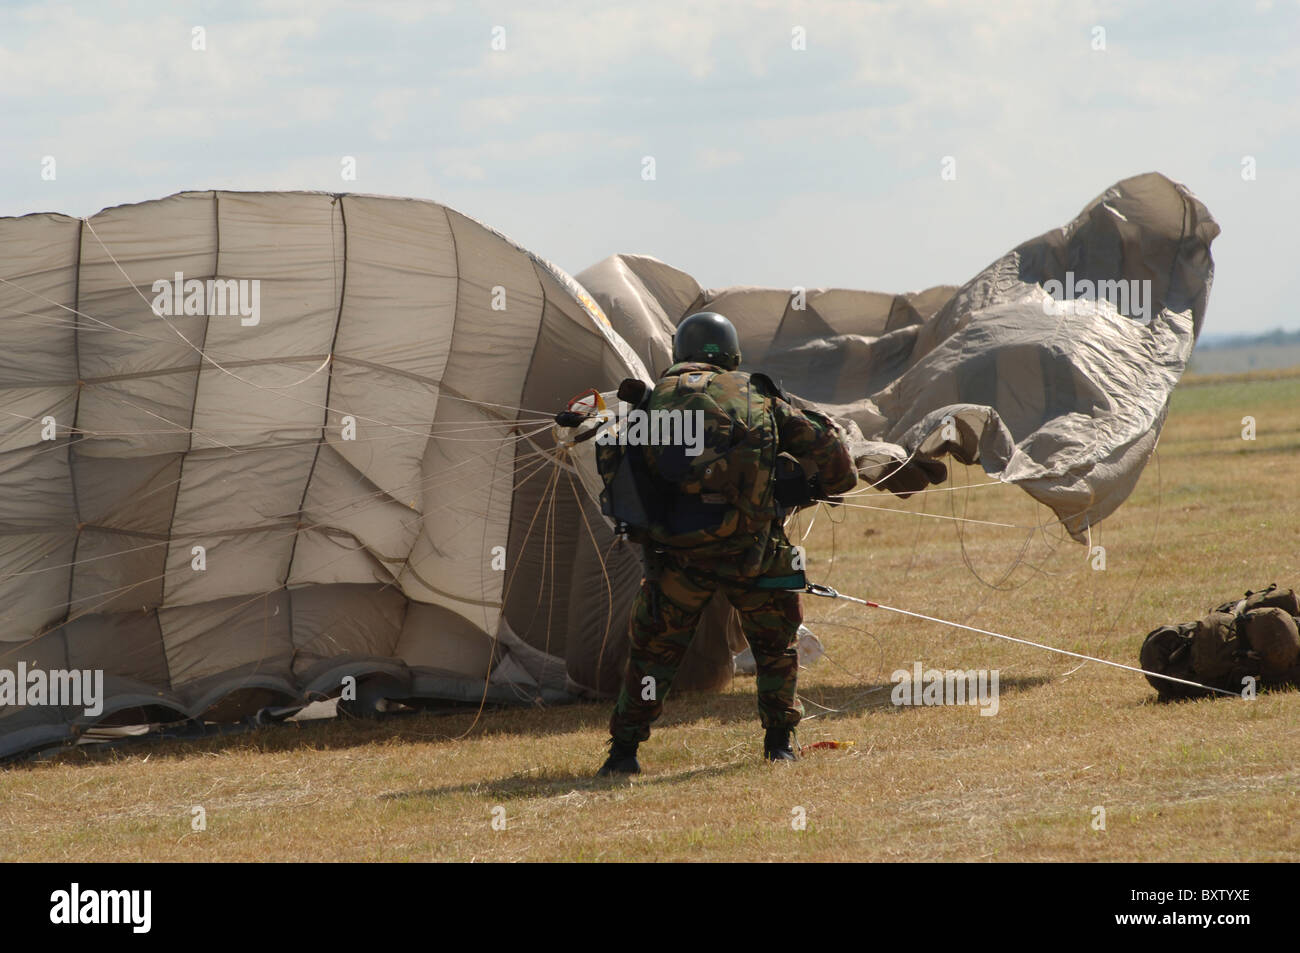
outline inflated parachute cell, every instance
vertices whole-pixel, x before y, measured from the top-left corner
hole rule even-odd
[[[103,711],[16,702],[0,705],[0,755],[59,741],[95,720],[130,722],[236,718],[267,706],[338,693],[344,676],[385,676],[386,696],[503,700],[569,699],[621,664],[622,629],[575,631],[574,599],[597,606],[610,597],[599,564],[613,537],[594,504],[553,461],[550,415],[581,387],[609,388],[646,370],[573,279],[479,223],[433,202],[319,193],[192,192],[103,211],[86,221],[48,213],[0,220],[0,381],[7,421],[0,438],[0,662],[11,687],[34,671],[104,671]],[[635,559],[624,553],[609,587],[635,587]]]
[[[1019,245],[959,288],[943,286],[904,296],[836,289],[807,291],[746,287],[706,291],[690,276],[650,257],[615,255],[576,276],[650,369],[660,373],[670,362],[672,332],[679,320],[696,310],[717,310],[732,319],[740,334],[745,370],[764,370],[803,403],[821,408],[851,428],[861,478],[902,494],[944,479],[946,454],[1020,487],[1051,508],[1074,538],[1086,540],[1088,527],[1113,512],[1131,492],[1155,446],[1174,390],[1203,324],[1214,267],[1209,247],[1220,229],[1204,205],[1184,187],[1155,172],[1121,181],[1095,199],[1070,223]]]

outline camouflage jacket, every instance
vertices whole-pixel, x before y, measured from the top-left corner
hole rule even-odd
[[[650,412],[642,438],[651,437],[644,449],[646,467],[661,484],[673,489],[671,516],[649,528],[648,542],[667,549],[678,563],[715,566],[728,575],[749,576],[767,573],[786,560],[790,548],[781,528],[782,512],[775,495],[778,454],[788,453],[818,475],[825,494],[844,493],[856,484],[857,476],[840,427],[819,413],[795,409],[765,376],[724,370],[709,364],[685,362],[673,365],[662,375],[644,408]]]

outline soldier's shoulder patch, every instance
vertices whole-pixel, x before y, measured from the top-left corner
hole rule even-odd
[[[694,391],[702,391],[706,389],[715,375],[713,372],[701,371],[687,371],[678,377],[677,390]]]

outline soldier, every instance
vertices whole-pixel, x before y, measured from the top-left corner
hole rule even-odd
[[[610,753],[598,775],[638,773],[637,746],[647,739],[707,602],[719,588],[741,616],[742,627],[756,660],[758,709],[765,732],[764,757],[771,762],[795,760],[790,735],[804,713],[797,696],[797,632],[803,618],[799,591],[805,584],[800,556],[784,535],[783,518],[794,507],[852,489],[857,478],[842,429],[822,414],[795,409],[766,376],[736,371],[741,357],[736,328],[721,314],[701,312],[683,319],[674,337],[673,364],[661,377],[642,409],[701,414],[705,436],[694,457],[681,446],[628,447],[627,458],[643,471],[637,481],[653,488],[641,508],[654,511],[631,536],[643,544],[646,574],[631,611],[629,659],[610,724]]]

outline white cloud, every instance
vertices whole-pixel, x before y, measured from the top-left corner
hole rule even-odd
[[[744,156],[740,151],[707,147],[697,151],[697,163],[704,169],[710,170],[733,166],[743,161]]]
[[[613,251],[651,251],[711,282],[818,283],[889,290],[961,279],[1024,238],[1064,222],[1101,189],[1127,175],[1158,168],[1197,191],[1224,225],[1211,319],[1220,311],[1263,327],[1296,321],[1274,276],[1293,272],[1286,236],[1300,178],[1300,109],[1295,7],[1276,5],[1223,14],[1190,0],[1185,14],[1064,0],[967,3],[717,2],[503,4],[274,2],[253,6],[200,6],[197,19],[163,4],[69,8],[35,5],[0,8],[0,107],[6,115],[6,151],[0,158],[5,215],[50,208],[81,213],[183,187],[351,188],[459,201],[543,254],[579,268]],[[39,159],[49,153],[59,158],[59,181],[40,181]],[[945,154],[958,158],[958,182],[941,183],[938,163]],[[358,156],[360,180],[341,182],[339,157]],[[640,182],[639,157],[657,156],[660,180]],[[1259,181],[1241,182],[1240,157],[1257,156]],[[207,28],[207,51],[189,49],[194,19]],[[507,52],[488,48],[495,23],[507,28]],[[1107,28],[1107,50],[1089,46],[1094,25]],[[791,28],[807,30],[807,50],[791,50]]]

